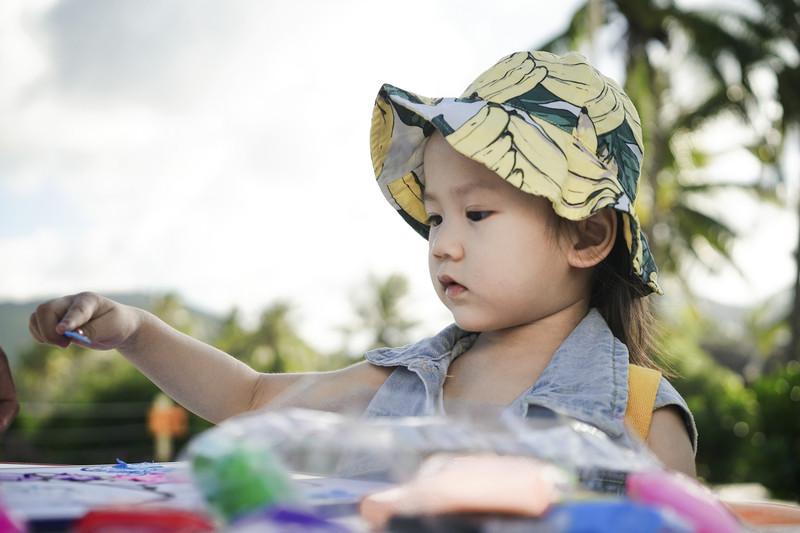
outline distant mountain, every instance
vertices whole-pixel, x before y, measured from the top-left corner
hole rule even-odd
[[[11,303],[0,303],[0,344],[8,356],[12,367],[18,357],[20,352],[30,345],[33,341],[28,329],[28,321],[31,314],[36,308],[39,302]]]
[[[46,301],[47,297],[27,302],[10,302],[0,303],[0,344],[8,356],[10,363],[13,367],[21,353],[34,344],[28,328],[29,318],[39,304]],[[102,294],[120,303],[149,310],[152,299],[164,296],[160,294],[130,293],[125,294]],[[194,309],[187,307],[191,314],[201,321],[204,326],[204,331],[211,331],[220,324],[221,320],[219,317]]]

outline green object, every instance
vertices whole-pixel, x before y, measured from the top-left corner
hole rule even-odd
[[[234,444],[211,454],[198,453],[193,459],[192,466],[196,482],[210,505],[228,521],[247,513],[269,507],[275,504],[296,501],[295,492],[287,473],[278,463],[270,452],[265,449],[253,450]]]

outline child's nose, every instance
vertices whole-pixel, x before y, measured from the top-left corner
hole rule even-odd
[[[432,231],[429,238],[430,248],[430,252],[433,257],[439,260],[457,260],[463,258],[463,245],[459,235],[458,228],[454,225],[443,222]]]

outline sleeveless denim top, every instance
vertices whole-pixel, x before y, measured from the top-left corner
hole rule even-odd
[[[620,444],[631,446],[623,421],[628,397],[628,349],[612,333],[597,309],[592,309],[561,345],[537,381],[506,408],[501,417],[534,417],[550,411],[571,417],[599,428]],[[427,416],[444,414],[443,387],[448,367],[453,360],[470,348],[478,334],[464,331],[452,324],[434,336],[403,347],[377,349],[366,353],[366,359],[374,365],[396,368],[377,392],[364,413],[366,417],[389,416]],[[684,400],[669,382],[662,376],[653,409],[671,405],[677,406],[682,414],[695,452],[697,443],[697,431],[693,417]]]

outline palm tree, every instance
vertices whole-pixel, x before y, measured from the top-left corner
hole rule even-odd
[[[800,60],[800,20],[798,16],[800,10],[797,0],[760,0],[764,16],[754,24],[754,30],[760,37],[761,49],[765,56],[768,67],[774,73],[776,84],[776,98],[781,108],[780,118],[773,123],[780,135],[775,141],[775,157],[772,162],[784,182],[788,178],[780,173],[781,153],[788,149],[798,150],[796,146],[789,144],[787,140],[800,133]],[[800,232],[795,254],[796,275],[794,285],[793,305],[789,315],[791,337],[786,354],[788,360],[800,360]],[[800,221],[800,199],[797,206]]]
[[[390,346],[397,346],[409,342],[408,334],[411,329],[416,326],[417,322],[406,318],[402,311],[402,304],[409,291],[408,279],[400,274],[391,274],[380,278],[371,276],[365,292],[358,300],[354,301],[355,319],[354,324],[342,328],[343,332],[350,337],[356,334],[365,334],[369,336],[368,349]]]
[[[643,179],[638,205],[642,222],[662,272],[672,274],[690,293],[684,265],[698,262],[713,270],[720,264],[720,259],[735,267],[730,256],[730,247],[736,235],[723,218],[703,207],[705,200],[722,189],[734,187],[766,196],[772,192],[759,180],[748,183],[740,177],[722,182],[709,176],[710,155],[697,147],[696,132],[713,126],[723,117],[735,117],[743,124],[754,127],[749,114],[758,106],[759,98],[751,79],[756,67],[764,63],[764,53],[754,43],[759,41],[761,28],[751,23],[743,14],[732,11],[683,11],[670,0],[588,0],[575,13],[567,29],[540,47],[558,52],[591,46],[599,31],[625,27],[614,50],[622,50],[626,75],[624,87],[641,114],[645,147]],[[688,99],[677,89],[692,75],[693,93]],[[763,132],[755,145],[766,146]],[[757,148],[754,153],[763,155],[771,152]]]
[[[224,321],[219,334],[211,344],[262,372],[297,372],[328,369],[330,362],[301,338],[295,326],[292,315],[293,309],[291,304],[281,301],[276,301],[262,311],[258,324],[254,330],[247,330],[241,326],[238,311],[234,310]]]

